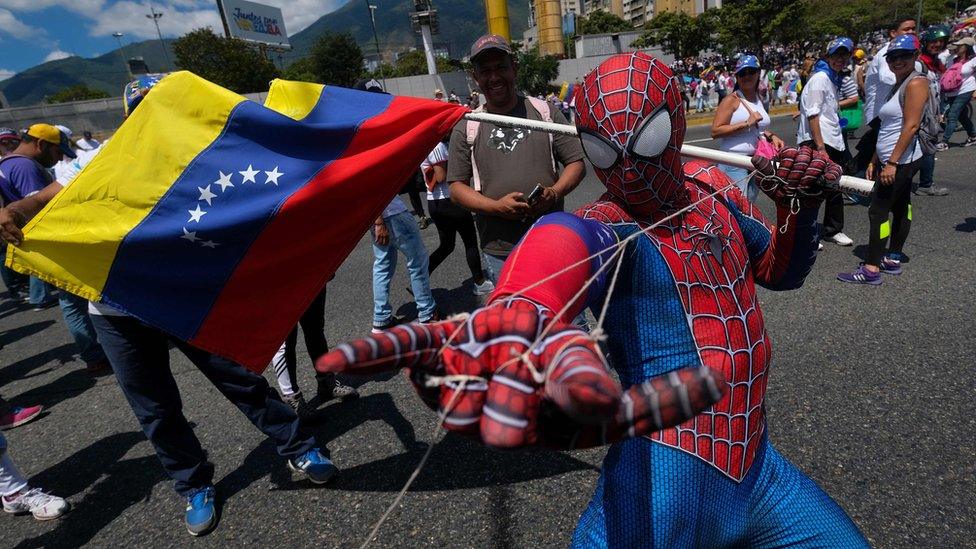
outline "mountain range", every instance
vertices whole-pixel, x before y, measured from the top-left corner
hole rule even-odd
[[[173,66],[165,61],[161,44],[157,39],[130,44],[94,58],[71,57],[44,63],[23,71],[0,83],[0,89],[12,106],[24,106],[42,103],[45,97],[67,87],[80,84],[118,96],[129,78],[124,58],[143,57],[151,71],[171,70]],[[321,35],[331,32],[348,32],[357,40],[365,55],[376,52],[368,7],[357,0],[350,0],[340,8],[321,17],[306,28],[290,37],[293,50],[281,56],[285,65],[308,54],[313,44]],[[442,0],[434,4],[439,13],[440,33],[434,36],[435,46],[448,47],[453,57],[465,57],[472,42],[486,30],[483,0]],[[402,51],[417,45],[417,38],[411,28],[409,14],[414,8],[414,0],[368,0],[376,7],[376,23],[381,51]],[[527,26],[528,2],[521,0],[508,0],[512,35],[519,38]],[[163,41],[169,49],[174,39],[167,39]],[[170,49],[169,60],[175,59]]]

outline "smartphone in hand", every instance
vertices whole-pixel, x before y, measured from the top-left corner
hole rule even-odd
[[[534,206],[542,197],[544,192],[544,187],[539,184],[538,183],[531,192],[526,199],[526,201],[530,206]]]

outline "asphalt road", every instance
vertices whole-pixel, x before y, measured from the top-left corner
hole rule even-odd
[[[906,250],[910,260],[902,277],[888,277],[881,287],[851,287],[834,281],[835,273],[855,266],[866,249],[867,219],[865,207],[847,207],[847,227],[855,248],[827,245],[802,290],[785,293],[759,292],[775,351],[768,397],[769,434],[777,448],[832,495],[877,547],[972,547],[976,512],[976,459],[973,360],[976,355],[974,269],[976,262],[976,192],[973,180],[975,149],[954,148],[939,156],[937,179],[953,193],[946,198],[915,197],[914,224]],[[410,475],[434,434],[435,420],[401,376],[361,383],[362,398],[354,403],[324,405],[311,427],[343,470],[333,487],[319,488],[293,480],[272,446],[175,350],[171,365],[183,392],[185,412],[217,467],[216,485],[224,506],[219,528],[208,537],[193,541],[182,528],[183,502],[177,498],[111,376],[92,380],[77,361],[58,309],[35,312],[0,302],[0,394],[17,403],[46,405],[45,417],[6,434],[14,457],[33,482],[71,500],[73,511],[60,520],[43,523],[24,517],[0,517],[0,547],[97,545],[358,546]],[[564,547],[593,490],[605,449],[564,453],[490,451],[451,435],[439,442],[410,492],[382,529],[375,546]],[[329,286],[327,336],[334,343],[367,334],[371,321],[370,248],[365,238]],[[434,275],[435,298],[448,314],[474,305],[460,247]],[[573,208],[599,196],[602,187],[591,174],[567,202]],[[393,287],[393,300],[405,315],[413,313],[403,267]],[[301,378],[306,389],[315,392],[308,357],[302,357]],[[794,125],[787,117],[773,122],[779,135],[792,136]],[[433,226],[422,233],[429,250],[437,246]],[[706,127],[689,129],[688,141],[706,138]]]

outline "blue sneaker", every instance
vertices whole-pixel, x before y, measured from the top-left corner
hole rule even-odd
[[[215,525],[216,516],[215,507],[215,488],[212,486],[207,486],[198,490],[187,497],[187,505],[185,517],[185,522],[187,530],[192,536],[199,536],[208,533]]]
[[[338,472],[338,468],[326,457],[320,452],[318,448],[313,448],[297,458],[288,460],[288,465],[291,470],[301,474],[316,484],[325,484]]]

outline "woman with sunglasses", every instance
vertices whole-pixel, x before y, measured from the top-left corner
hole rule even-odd
[[[852,272],[839,274],[837,278],[846,283],[877,285],[882,283],[881,273],[897,275],[902,272],[901,253],[909,232],[911,223],[911,193],[912,181],[920,166],[921,152],[917,137],[923,110],[929,96],[928,78],[914,71],[919,52],[919,42],[915,35],[900,35],[892,41],[885,56],[886,63],[897,79],[892,91],[877,111],[880,124],[874,158],[867,168],[867,178],[876,180],[869,209],[870,232],[868,254],[865,262]]]
[[[751,156],[756,153],[757,143],[760,138],[768,140],[777,151],[784,146],[784,142],[778,137],[768,130],[770,118],[758,94],[760,71],[758,60],[755,55],[742,55],[737,63],[735,70],[735,92],[724,98],[719,105],[712,125],[711,138],[720,140],[720,150]],[[755,202],[758,197],[758,188],[749,176],[749,172],[743,168],[728,166],[719,166],[737,185],[750,202]]]

